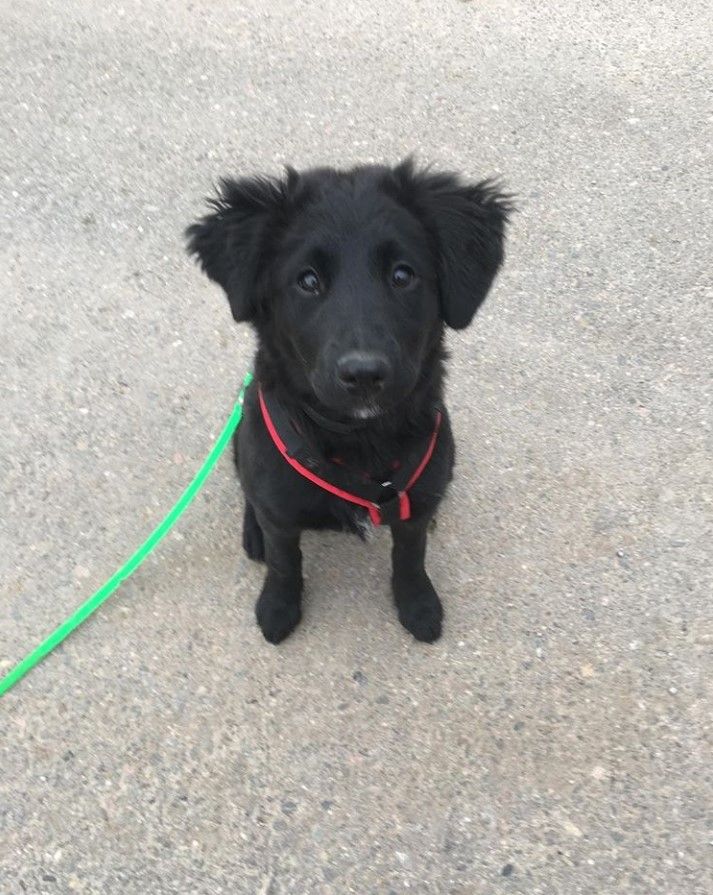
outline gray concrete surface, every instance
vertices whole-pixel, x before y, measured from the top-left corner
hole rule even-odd
[[[175,500],[223,422],[252,351],[250,334],[233,325],[222,297],[183,256],[181,233],[218,174],[314,163],[398,158],[407,152],[475,175],[501,173],[521,198],[506,269],[475,328],[452,339],[450,398],[461,447],[458,483],[432,542],[430,568],[448,608],[445,636],[431,649],[408,639],[389,605],[386,537],[366,547],[334,536],[306,539],[308,594],[304,625],[280,650],[263,643],[251,614],[261,574],[238,552],[240,497],[227,457],[179,528],[99,614],[0,703],[0,893],[212,894],[217,893],[447,893],[451,895],[708,895],[713,889],[711,514],[711,211],[713,199],[710,8],[708,2],[411,2],[209,2],[4,0],[1,13],[0,402],[0,668],[5,670],[112,572]]]

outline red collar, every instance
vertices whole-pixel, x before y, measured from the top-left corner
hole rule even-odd
[[[295,426],[279,401],[258,387],[259,402],[264,423],[275,446],[292,468],[315,485],[341,499],[366,508],[374,525],[386,524],[411,519],[411,507],[408,492],[420,477],[430,460],[435,448],[442,420],[442,412],[436,409],[434,427],[429,437],[417,444],[404,461],[400,462],[388,481],[380,483],[358,474],[342,465],[319,456]]]

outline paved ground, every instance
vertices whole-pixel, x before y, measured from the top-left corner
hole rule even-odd
[[[367,547],[334,536],[306,539],[308,594],[305,624],[280,650],[263,643],[251,617],[261,573],[238,552],[240,497],[227,458],[176,533],[104,609],[0,704],[0,893],[214,894],[413,893],[460,895],[705,895],[713,891],[711,516],[711,219],[713,176],[709,3],[691,2],[360,1],[122,2],[6,2],[0,25],[1,122],[0,543],[0,669],[6,669],[109,575],[172,503],[212,443],[252,355],[250,334],[232,324],[225,301],[182,254],[181,233],[217,174],[316,162],[398,158],[406,152],[478,175],[501,173],[521,198],[505,272],[473,330],[452,339],[451,404],[461,445],[458,483],[434,539],[429,565],[449,612],[444,639],[430,649],[408,639],[389,606],[386,537]]]

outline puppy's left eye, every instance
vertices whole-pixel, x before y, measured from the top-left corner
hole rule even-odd
[[[321,285],[320,280],[316,272],[313,269],[309,268],[300,273],[297,279],[297,284],[302,291],[308,294],[315,295],[319,294],[321,290]]]
[[[404,264],[398,264],[392,272],[391,280],[394,287],[402,289],[411,285],[416,278],[416,275],[412,268]]]

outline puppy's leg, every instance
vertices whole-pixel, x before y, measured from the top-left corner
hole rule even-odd
[[[246,500],[245,505],[243,524],[242,539],[243,548],[248,557],[252,560],[262,562],[265,560],[265,551],[263,533],[255,514],[252,504]]]
[[[429,519],[420,519],[415,521],[397,522],[391,526],[393,542],[392,555],[392,586],[399,617],[402,624],[416,639],[431,643],[440,637],[443,611],[439,598],[425,570],[424,566]]]
[[[267,566],[267,573],[261,593],[256,604],[256,618],[265,638],[272,643],[277,644],[290,634],[299,622],[301,617],[302,573],[301,569],[302,559],[299,543],[300,537],[300,530],[283,530],[275,527],[259,516],[257,519],[264,538],[265,558]]]

